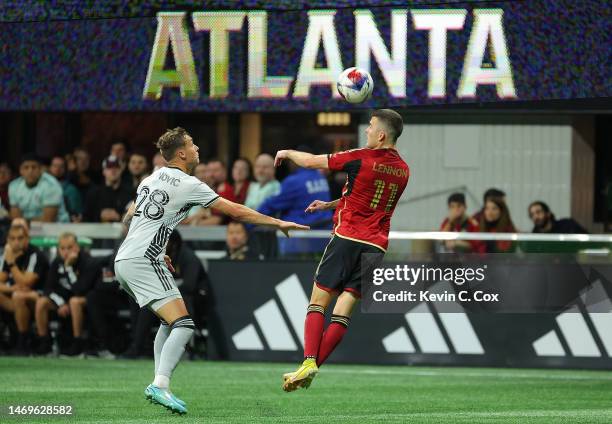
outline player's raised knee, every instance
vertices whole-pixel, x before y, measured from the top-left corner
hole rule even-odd
[[[170,324],[171,330],[180,329],[187,331],[191,332],[192,334],[195,329],[195,325],[193,320],[189,315],[185,315],[185,316],[179,318]]]

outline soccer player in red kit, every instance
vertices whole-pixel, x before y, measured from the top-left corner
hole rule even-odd
[[[394,147],[403,129],[403,120],[397,112],[389,109],[382,109],[372,112],[370,124],[366,130],[367,140],[366,147],[328,155],[316,155],[290,150],[282,150],[277,153],[275,161],[276,167],[286,158],[301,167],[344,171],[348,174],[341,198],[331,202],[315,201],[307,208],[307,212],[335,208],[333,234],[316,271],[314,284],[305,321],[304,344],[304,362],[295,372],[284,374],[284,391],[293,391],[301,387],[309,387],[320,366],[340,342],[347,330],[352,312],[361,295],[361,278],[368,270],[362,269],[361,254],[370,254],[374,264],[380,263],[387,248],[391,218],[398,200],[406,187],[409,176],[409,168]],[[325,310],[337,295],[337,300],[333,310],[330,324],[325,328]]]

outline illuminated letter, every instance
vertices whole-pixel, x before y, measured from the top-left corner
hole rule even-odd
[[[431,98],[441,98],[446,96],[446,66],[447,30],[458,30],[463,28],[466,12],[465,10],[450,9],[440,10],[428,10],[410,10],[413,16],[414,26],[416,30],[429,30],[429,63],[428,96]]]
[[[502,98],[517,98],[513,81],[511,68],[503,28],[502,16],[504,11],[500,9],[474,9],[474,23],[470,37],[461,78],[457,94],[458,98],[472,98],[476,96],[476,87],[480,84],[495,84],[498,96]],[[495,59],[495,68],[482,68],[482,62],[486,49],[489,36],[491,41],[491,54]]]
[[[210,97],[227,97],[229,89],[229,31],[237,31],[241,30],[246,13],[240,12],[224,12],[199,12],[193,13],[193,20],[196,31],[210,31],[210,61],[209,65],[210,83]]]
[[[194,63],[184,12],[161,12],[157,14],[158,24],[143,93],[143,99],[156,100],[161,98],[164,87],[180,87],[181,97],[188,99],[197,99],[199,95],[199,85]],[[176,69],[167,71],[163,69],[170,41]]]
[[[248,39],[248,97],[262,97],[266,98],[277,97],[286,97],[288,93],[293,78],[284,76],[267,76],[267,13],[263,11],[249,12],[248,17],[249,34]]]
[[[370,56],[370,50],[376,61],[392,96],[402,98],[406,96],[406,47],[407,25],[407,11],[391,11],[391,41],[393,58],[389,53],[377,28],[371,12],[367,10],[354,11],[356,32],[356,66],[368,71],[371,69]]]
[[[341,97],[336,89],[337,78],[343,70],[334,24],[334,19],[335,11],[308,11],[309,19],[309,23],[294,91],[294,97],[308,97],[310,85],[327,85],[331,86],[333,97]],[[322,40],[327,68],[315,68],[318,50]]]

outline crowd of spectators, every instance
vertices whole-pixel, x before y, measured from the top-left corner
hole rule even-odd
[[[119,286],[114,273],[114,254],[94,258],[80,246],[77,236],[73,233],[67,232],[60,235],[57,241],[57,254],[53,257],[39,249],[31,243],[27,221],[22,218],[15,218],[9,227],[7,241],[0,259],[0,353],[10,353],[18,355],[36,355],[59,354],[74,356],[87,354],[111,359],[118,355],[127,358],[137,358],[149,351],[148,346],[152,341],[152,331],[159,321],[147,308],[140,308]],[[206,328],[206,316],[204,296],[208,285],[208,276],[201,262],[176,230],[170,237],[166,252],[174,264],[173,276],[191,315],[200,328]],[[51,321],[58,323],[53,332],[50,325]]]
[[[466,196],[462,193],[452,193],[447,200],[447,214],[440,227],[440,231],[457,232],[510,233],[519,233],[512,220],[506,201],[506,193],[496,188],[490,188],[483,194],[483,207],[471,216],[467,214]],[[535,233],[587,234],[586,230],[572,218],[565,218],[557,220],[546,203],[539,200],[531,203],[527,208],[527,212],[534,225],[531,232]],[[443,244],[446,251],[455,252],[490,253],[502,253],[511,252],[516,249],[516,243],[511,241],[447,240]]]
[[[150,349],[152,329],[158,322],[150,311],[142,309],[121,290],[114,274],[114,254],[94,258],[81,247],[77,235],[66,232],[57,238],[57,253],[52,257],[31,244],[29,222],[119,222],[135,197],[138,186],[148,175],[166,164],[160,153],[150,159],[140,152],[131,152],[125,142],[117,142],[112,145],[99,173],[92,170],[88,150],[77,148],[70,154],[53,156],[48,163],[31,154],[23,156],[16,176],[8,164],[0,162],[0,220],[8,224],[0,260],[0,349],[20,354],[47,354],[58,349],[66,355],[81,355],[86,352],[109,358],[119,354],[127,358],[138,358]],[[281,181],[277,180],[273,157],[265,152],[257,156],[253,166],[247,158],[237,158],[229,168],[221,159],[211,158],[197,165],[193,174],[228,200],[244,204],[263,213],[310,226],[314,229],[331,229],[332,211],[304,212],[313,200],[329,201],[340,195],[340,188],[346,179],[345,173],[324,174],[316,170],[302,169],[289,164],[289,175]],[[225,258],[229,260],[260,260],[282,255],[296,255],[322,252],[326,240],[306,239],[277,239],[275,234],[232,221],[210,209],[194,207],[182,224],[191,226],[226,225]],[[469,216],[464,193],[453,193],[447,199],[448,213],[440,227],[440,231],[505,233],[518,231],[514,224],[502,190],[491,188],[485,192],[481,209]],[[196,323],[205,326],[204,302],[197,298],[205,294],[208,278],[205,270],[191,246],[175,230],[168,241],[167,251],[174,265],[174,278]],[[571,218],[557,219],[544,201],[534,201],[526,208],[535,233],[586,233],[585,229]],[[446,251],[487,253],[510,252],[517,247],[512,241],[449,240],[442,244]],[[60,323],[59,329],[49,326],[50,321]]]

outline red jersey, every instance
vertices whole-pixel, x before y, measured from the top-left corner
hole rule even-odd
[[[409,176],[409,167],[395,149],[376,149],[362,148],[328,155],[328,166],[330,170],[343,171],[347,172],[347,179],[334,215],[334,222],[333,233],[344,238],[376,246],[384,251],[387,249],[391,218],[397,203],[407,184]]]

